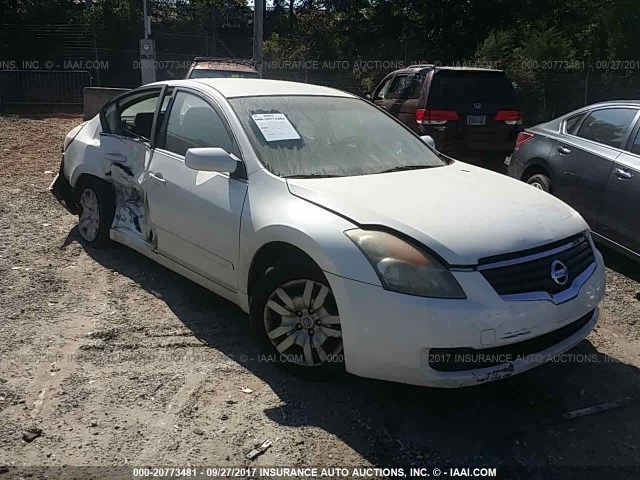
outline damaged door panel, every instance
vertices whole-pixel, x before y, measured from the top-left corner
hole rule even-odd
[[[162,89],[155,88],[126,95],[105,106],[101,114],[104,131],[100,135],[100,158],[102,170],[106,179],[112,183],[115,195],[116,207],[112,229],[125,230],[138,236],[148,243],[152,240],[151,230],[149,225],[145,189],[143,185],[152,154],[152,142],[154,123]]]
[[[106,179],[113,184],[116,202],[116,210],[112,229],[125,229],[142,236],[145,241],[150,241],[150,232],[146,219],[145,194],[143,185],[146,169],[151,157],[151,150],[149,146],[143,139],[129,138],[108,134],[100,134],[102,152],[103,150],[102,167]]]

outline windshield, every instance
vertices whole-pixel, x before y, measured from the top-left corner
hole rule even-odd
[[[189,78],[256,78],[260,78],[257,72],[227,70],[226,70],[193,69],[191,73]]]
[[[417,137],[399,123],[366,101],[352,98],[305,96],[265,96],[236,98],[229,101],[241,121],[254,149],[265,167],[276,175],[285,177],[342,176],[351,176],[380,173],[392,170],[435,167],[446,164]]]

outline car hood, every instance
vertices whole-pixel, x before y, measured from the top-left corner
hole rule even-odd
[[[430,248],[451,265],[476,265],[481,258],[528,249],[561,240],[588,228],[587,224],[575,210],[554,197],[521,182],[459,161],[449,165],[435,168],[361,176],[317,179],[287,179],[288,187],[292,194],[337,213],[362,226],[383,225],[406,234]]]

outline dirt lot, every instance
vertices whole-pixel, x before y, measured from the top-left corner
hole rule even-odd
[[[59,165],[61,143],[65,133],[80,121],[80,117],[26,118],[0,117],[0,407],[0,465],[357,465],[409,466],[532,465],[640,466],[640,402],[633,401],[623,407],[569,421],[561,421],[561,414],[609,401],[638,396],[640,389],[640,291],[638,267],[608,253],[608,262],[624,274],[609,270],[604,316],[594,333],[574,351],[574,360],[545,366],[503,382],[455,391],[444,391],[366,380],[346,375],[328,383],[306,382],[283,373],[270,363],[261,362],[244,314],[233,305],[122,246],[97,251],[80,244],[75,221],[46,191]],[[244,455],[264,439],[272,439],[273,447],[251,462]],[[42,429],[41,435],[28,443],[22,436],[31,428]],[[624,472],[609,472],[606,478],[623,478]]]

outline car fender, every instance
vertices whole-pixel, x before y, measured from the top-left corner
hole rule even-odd
[[[375,285],[381,285],[377,275],[364,255],[352,241],[343,233],[347,230],[358,227],[347,219],[298,197],[293,196],[288,190],[285,180],[275,177],[263,171],[250,176],[250,186],[243,210],[240,237],[240,252],[239,267],[240,289],[246,293],[250,269],[254,259],[261,248],[273,242],[286,243],[303,251],[324,271],[339,276]]]
[[[549,164],[548,160],[538,157],[534,157],[529,160],[524,168],[521,180],[525,181],[526,172],[533,167],[538,167],[544,169],[547,173],[553,182],[553,178],[552,170]]]
[[[539,133],[540,132],[530,131],[535,135],[533,139],[522,144],[516,158],[523,166],[522,176],[521,180],[524,180],[524,173],[529,169],[534,166],[540,167],[546,170],[551,177],[553,175],[549,160],[552,146],[555,143],[554,140]],[[553,184],[554,178],[551,178]]]
[[[101,129],[99,117],[97,116],[88,122],[82,128],[76,135],[74,139],[67,147],[63,154],[64,160],[64,173],[72,187],[75,188],[78,180],[82,174],[89,174],[105,180],[105,173],[102,166],[99,135]]]

